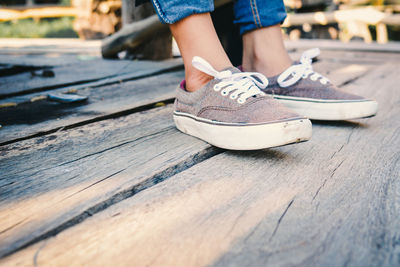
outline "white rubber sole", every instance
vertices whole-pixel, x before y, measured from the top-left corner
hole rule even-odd
[[[313,120],[347,120],[363,118],[374,116],[377,112],[378,108],[378,103],[372,100],[358,101],[342,101],[316,100],[312,100],[301,98],[281,96],[274,95],[273,97],[290,109],[301,115]]]
[[[188,114],[183,115],[181,112],[180,115],[174,114],[174,120],[177,128],[184,133],[194,136],[207,142],[215,146],[226,149],[235,150],[254,150],[280,146],[293,143],[305,141],[310,139],[312,134],[312,127],[311,122],[307,119],[298,119],[265,124],[257,125],[245,125],[241,126],[231,125],[218,125],[202,121],[202,119]]]

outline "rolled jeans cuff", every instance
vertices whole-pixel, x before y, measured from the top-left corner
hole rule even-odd
[[[154,7],[159,18],[162,23],[167,24],[172,24],[184,18],[194,14],[206,13],[214,11],[214,0],[190,0],[186,1],[178,0],[151,0]]]
[[[235,1],[234,10],[235,14],[235,18],[234,23],[239,25],[241,35],[249,31],[260,28],[274,25],[282,23],[285,19],[287,14],[284,5],[283,0],[243,0],[239,1]]]

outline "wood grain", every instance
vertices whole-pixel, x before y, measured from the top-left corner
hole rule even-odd
[[[29,72],[3,77],[0,86],[0,98],[6,98],[12,96],[53,89],[58,87],[62,87],[101,80],[106,80],[110,78],[115,78],[122,75],[131,74],[131,78],[154,74],[163,70],[175,67],[182,63],[178,60],[170,60],[163,62],[140,61],[118,60],[113,60],[93,59],[95,60],[83,61],[79,63],[63,66],[58,66],[50,69],[54,72],[55,77],[48,77],[34,76]]]
[[[169,106],[149,111],[136,113],[122,118],[98,122],[74,129],[1,147],[0,212],[0,255],[2,256],[54,232],[58,232],[127,197],[165,179],[174,174],[218,152],[202,141],[180,133],[175,129],[172,119],[172,107]]]
[[[93,88],[102,86],[115,84],[151,76],[183,69],[183,64],[181,59],[172,59],[161,62],[165,67],[160,69],[157,68],[152,71],[150,70],[142,75],[138,75],[136,72],[116,75],[112,77],[101,79],[95,81],[89,82],[83,82],[71,85],[64,85],[58,86],[54,89],[45,88],[46,91],[42,92],[24,93],[24,94],[12,97],[8,97],[4,99],[0,99],[0,105],[6,103],[13,102],[17,104],[28,104],[35,101],[32,100],[35,99],[46,97],[48,93],[60,93],[72,91],[77,92],[80,90],[88,88]],[[134,63],[131,61],[133,65],[134,64],[141,64],[137,61]],[[42,66],[37,68],[42,69]]]
[[[39,66],[44,66],[65,65],[70,62],[78,62],[89,57],[93,57],[100,58],[100,52],[101,40],[83,40],[75,38],[0,38],[0,63],[17,64]]]
[[[350,51],[376,52],[389,53],[393,53],[394,57],[400,50],[400,42],[391,42],[387,44],[367,43],[360,41],[354,41],[346,43],[342,42],[338,40],[320,40],[316,39],[312,40],[302,39],[303,40],[290,41],[286,41],[285,45],[287,49],[297,49],[302,48],[304,49],[309,48],[318,47],[322,50],[327,50]]]
[[[367,52],[347,50],[337,50],[321,49],[321,53],[320,58],[326,61],[334,63],[338,62],[348,64],[365,64],[369,65],[371,64],[375,65],[380,64],[384,64],[388,62],[398,62],[400,59],[400,53],[371,52]],[[300,57],[302,52],[310,48],[318,47],[318,43],[313,46],[311,43],[310,47],[302,47],[290,49],[290,54],[292,58],[297,59]]]
[[[310,265],[395,266],[399,263],[400,209],[400,160],[400,123],[398,119],[400,95],[396,93],[397,78],[400,74],[400,70],[393,64],[378,66],[370,74],[347,85],[346,90],[376,98],[381,104],[377,117],[351,122],[314,122],[313,137],[309,142],[256,152],[226,152],[204,161],[91,217],[84,222],[2,260],[0,264],[23,265],[39,264],[48,265],[83,265],[89,263],[93,265],[152,266],[196,266],[213,265],[220,266]]]
[[[74,127],[82,124],[104,119],[115,116],[131,113],[139,108],[167,100],[173,99],[175,89],[184,76],[183,71],[179,71],[123,83],[92,88],[89,87],[84,89],[78,90],[78,94],[90,97],[88,102],[73,104],[63,104],[46,101],[40,101],[27,104],[18,105],[17,107],[3,108],[0,109],[0,122],[3,126],[0,135],[0,143],[10,143],[22,139],[31,137],[37,135],[54,132],[63,128]]]

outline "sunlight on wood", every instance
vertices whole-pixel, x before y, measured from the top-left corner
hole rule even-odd
[[[72,265],[76,264],[113,265],[111,264],[138,266],[204,266],[212,263],[232,246],[235,240],[248,234],[262,219],[286,206],[293,198],[296,192],[290,189],[280,188],[271,194],[262,194],[261,191],[246,210],[241,205],[231,206],[232,202],[239,201],[235,198],[245,195],[254,185],[240,177],[228,177],[202,183],[177,193],[147,201],[141,201],[141,195],[137,196],[138,201],[130,207],[126,207],[119,213],[118,209],[104,212],[101,217],[95,220],[89,219],[84,223],[62,233],[47,241],[38,258],[38,264],[67,262]],[[39,243],[31,248],[16,254],[0,263],[18,265],[29,265],[30,261],[37,250],[43,244]],[[119,206],[125,206],[122,201]],[[64,252],[60,254],[60,247]],[[122,259],[119,255],[125,255]]]
[[[367,66],[363,65],[356,64],[352,64],[338,70],[337,69],[337,73],[341,74],[342,73],[363,73],[369,69]]]

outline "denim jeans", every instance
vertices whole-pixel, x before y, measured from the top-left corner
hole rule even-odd
[[[235,18],[234,23],[239,24],[240,32],[242,34],[255,29],[282,23],[286,17],[286,11],[282,0],[234,0],[234,12]],[[214,10],[214,4],[213,0],[151,0],[162,23],[172,24],[190,15],[195,14],[211,12]]]

